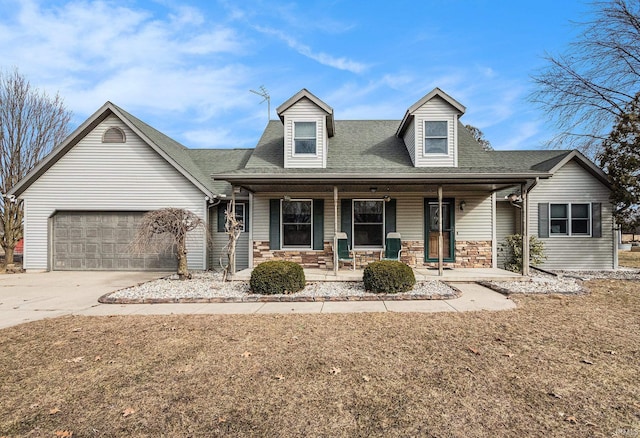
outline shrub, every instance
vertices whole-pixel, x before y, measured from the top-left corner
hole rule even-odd
[[[299,264],[288,261],[269,261],[260,264],[253,269],[250,280],[250,289],[257,294],[289,294],[297,292],[304,288],[306,282],[303,269]]]
[[[416,282],[413,270],[407,265],[401,262],[395,261],[377,261],[368,265],[364,270],[363,279],[366,290],[376,293],[396,293],[409,291],[413,288]]]
[[[522,270],[523,259],[522,252],[522,235],[518,234],[506,236],[505,241],[500,243],[500,251],[506,251],[506,259],[504,265],[504,269],[514,272],[521,272]],[[529,253],[530,265],[535,266],[541,263],[546,257],[544,254],[544,243],[534,236],[530,236],[529,245]]]

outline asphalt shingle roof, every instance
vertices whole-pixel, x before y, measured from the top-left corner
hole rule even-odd
[[[188,149],[187,151],[195,164],[201,169],[202,173],[208,176],[215,173],[220,173],[242,169],[246,164],[254,149]],[[224,194],[231,195],[231,185],[223,181],[213,181],[211,184],[215,194]]]
[[[214,194],[216,193],[214,185],[209,172],[208,173],[195,163],[191,157],[190,150],[186,147],[117,106],[112,104],[115,109],[150,140],[172,159],[175,163]]]
[[[414,167],[403,140],[395,136],[400,120],[375,120],[335,121],[335,134],[329,141],[327,165],[326,169],[284,169],[284,135],[282,122],[270,121],[245,167],[235,172],[236,174],[335,173],[367,172],[384,173],[442,173],[443,167]],[[532,173],[548,171],[571,151],[557,150],[498,151],[486,151],[460,123],[458,128],[458,167],[445,169],[449,173]]]

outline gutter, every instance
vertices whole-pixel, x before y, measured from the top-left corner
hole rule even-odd
[[[489,174],[485,173],[442,173],[424,174],[403,172],[405,173],[374,174],[366,173],[306,173],[248,174],[212,174],[211,176],[214,180],[255,182],[266,181],[298,180],[323,182],[364,180],[368,182],[379,181],[399,180],[408,181],[414,180],[419,181],[430,180],[454,183],[469,182],[467,183],[489,182],[486,180],[492,180],[512,182],[525,182],[532,179],[547,178],[553,176],[549,173],[530,174],[512,173]]]

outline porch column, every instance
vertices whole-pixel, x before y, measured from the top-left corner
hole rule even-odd
[[[337,246],[337,242],[336,237],[338,230],[338,190],[337,186],[333,186],[334,210],[334,225],[333,248],[333,255],[334,275],[337,276],[338,274],[338,263]]]
[[[530,261],[529,252],[529,236],[528,217],[529,205],[526,187],[526,184],[521,184],[522,214],[522,276],[529,276],[529,265]]]
[[[438,187],[438,275],[443,277],[443,225],[442,221],[443,195],[443,188],[441,184]]]

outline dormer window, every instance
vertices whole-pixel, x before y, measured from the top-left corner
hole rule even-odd
[[[424,155],[435,154],[448,154],[448,125],[447,121],[425,121],[424,132],[425,132],[424,143]]]
[[[316,122],[294,122],[294,154],[316,155],[317,151],[316,146],[317,142],[316,135],[317,135]]]

